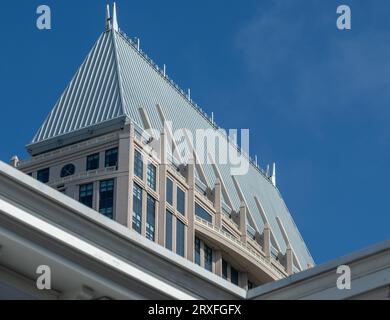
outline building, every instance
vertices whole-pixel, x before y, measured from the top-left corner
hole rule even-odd
[[[174,138],[175,132],[184,128],[195,136],[198,129],[204,130],[227,142],[227,138],[219,129],[167,75],[165,67],[160,69],[140,49],[139,42],[128,39],[119,29],[114,5],[112,18],[107,8],[106,28],[27,148],[32,158],[17,163],[17,168],[29,175],[140,234],[164,247],[245,289],[279,279],[306,269],[314,263],[276,186],[275,167],[272,175],[268,175],[242,154],[249,168],[245,175],[231,175],[230,163],[219,163],[215,155],[210,156],[216,160],[208,162],[197,161],[204,155],[193,149],[191,158],[179,152],[179,142]],[[241,153],[230,140],[228,146],[229,152]],[[211,154],[206,146],[204,153]]]
[[[176,298],[180,299],[195,298],[245,298],[248,290],[313,268],[314,262],[276,186],[275,165],[271,174],[261,169],[221,132],[213,120],[208,118],[192,100],[189,93],[185,93],[168,77],[165,66],[161,69],[141,50],[139,41],[133,41],[119,30],[115,5],[111,14],[108,7],[105,29],[27,148],[31,157],[23,162],[14,157],[11,164],[21,172],[0,164],[3,180],[0,189],[3,216],[3,254],[9,257],[3,271],[13,284],[21,282],[28,292],[34,292],[34,274],[39,258],[61,275],[52,292],[39,292],[42,298]],[[207,130],[226,143],[228,151],[241,156],[249,167],[247,173],[234,175],[230,164],[220,163],[207,151],[202,155],[193,147],[190,153],[182,153],[174,132],[184,128],[194,135],[198,129]],[[212,158],[210,162],[200,162],[201,157]],[[189,138],[185,144],[188,149],[192,143]],[[28,256],[30,263],[20,264]],[[14,272],[26,278],[22,281]]]

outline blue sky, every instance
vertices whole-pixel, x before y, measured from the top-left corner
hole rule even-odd
[[[390,3],[384,0],[364,1],[305,0],[185,1],[133,1],[117,0],[120,28],[131,37],[140,36],[142,49],[159,64],[167,63],[169,75],[184,89],[190,87],[193,99],[208,113],[214,112],[217,124],[226,128],[251,128],[251,154],[259,156],[262,166],[275,161],[278,169],[278,186],[316,262],[320,263],[383,240],[390,238],[389,188],[390,174],[390,125]],[[0,120],[0,159],[7,162],[14,153],[26,158],[25,148],[104,28],[104,9],[106,0],[29,1],[1,3],[2,18],[0,62],[1,113]],[[36,27],[36,7],[41,4],[50,5],[52,12],[52,31],[39,31]],[[352,12],[352,31],[339,31],[336,27],[336,7],[342,4],[350,5]]]

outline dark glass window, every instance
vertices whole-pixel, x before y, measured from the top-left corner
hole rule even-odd
[[[167,209],[166,214],[166,228],[165,233],[166,231],[165,238],[165,245],[167,249],[172,250],[172,235],[173,229],[172,231],[173,223],[173,214],[169,211]]]
[[[98,153],[91,155],[87,157],[87,161],[86,170],[88,171],[93,170],[97,170],[99,167],[100,154]]]
[[[178,219],[177,218],[176,230],[176,253],[181,256],[184,257],[185,255],[185,226],[183,222]]]
[[[177,211],[183,215],[185,215],[185,193],[182,189],[178,187],[177,190]]]
[[[100,195],[99,212],[109,218],[113,219],[113,215],[114,195],[114,180],[108,180],[104,181],[100,181]]]
[[[166,200],[169,204],[173,205],[173,183],[171,179],[167,178],[166,183]]]
[[[196,215],[204,220],[208,221],[208,222],[212,223],[212,216],[202,207],[197,203],[195,205],[195,213]]]
[[[91,184],[80,185],[79,194],[79,202],[91,208],[93,207],[93,183],[89,183]]]
[[[140,187],[136,184],[134,184],[133,191],[133,211],[132,224],[132,228],[136,231],[141,234],[142,218],[142,188]]]
[[[118,148],[112,148],[114,149],[107,150],[105,154],[105,167],[117,167],[118,163]]]
[[[75,166],[72,164],[68,164],[64,166],[61,171],[60,176],[62,178],[74,175],[75,171]]]
[[[206,245],[204,246],[205,258],[205,269],[212,271],[213,256],[213,252],[211,248]]]
[[[254,284],[252,282],[248,280],[248,290],[250,290],[254,288]]]
[[[223,259],[222,262],[222,275],[223,279],[227,280],[228,278],[228,266],[227,262]]]
[[[37,180],[43,183],[45,183],[49,182],[50,173],[50,169],[48,168],[40,170],[37,173]]]
[[[156,202],[154,198],[149,195],[148,194],[147,201],[147,212],[146,231],[146,236],[149,240],[154,241],[155,239],[155,214]]]
[[[232,267],[231,268],[231,282],[236,285],[238,286],[238,282],[239,274],[237,270]]]
[[[156,190],[156,166],[152,165],[154,164],[149,163],[148,165],[147,172],[147,182],[148,186],[154,190]]]
[[[33,175],[33,173],[31,172],[27,174],[29,175],[28,176],[32,177]]]
[[[200,239],[196,237],[195,240],[195,263],[199,265],[201,265],[200,251],[201,249],[201,243]]]
[[[134,174],[141,179],[143,179],[143,161],[141,153],[139,151],[135,150],[134,161]]]

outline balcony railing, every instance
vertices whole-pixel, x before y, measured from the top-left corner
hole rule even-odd
[[[286,278],[286,273],[276,269],[276,266],[283,268],[273,257],[269,260],[246,244],[231,235],[215,225],[210,223],[207,221],[197,216],[195,218],[197,222],[210,229],[216,232],[220,235],[232,242],[245,252],[258,261],[270,271],[275,274],[280,278]]]

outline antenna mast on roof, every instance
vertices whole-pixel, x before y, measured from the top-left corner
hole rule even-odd
[[[106,30],[110,30],[111,28],[111,18],[110,11],[110,7],[107,3],[106,10]]]
[[[113,12],[112,23],[112,27],[114,31],[119,31],[118,21],[117,18],[116,4],[114,1],[113,6]]]

